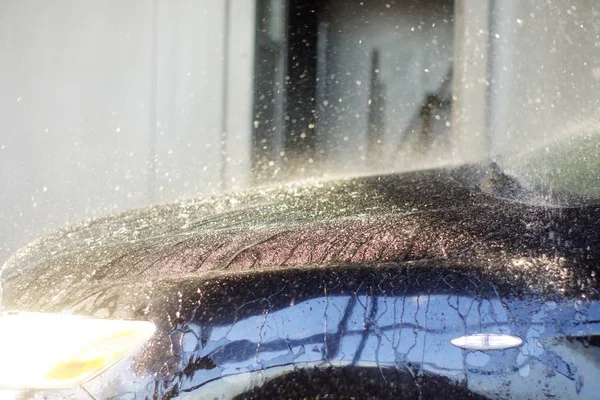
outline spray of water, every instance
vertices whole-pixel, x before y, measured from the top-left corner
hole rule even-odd
[[[517,178],[524,187],[543,194],[551,198],[568,198],[571,205],[583,202],[594,202],[600,199],[600,122],[596,119],[572,125],[555,133],[537,144],[515,154],[506,153],[498,156],[498,162],[507,173]]]

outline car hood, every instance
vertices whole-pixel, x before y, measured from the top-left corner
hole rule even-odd
[[[334,181],[311,181],[223,196],[162,205],[89,221],[69,227],[41,239],[22,249],[4,265],[2,279],[2,307],[41,311],[64,311],[72,308],[101,316],[125,316],[118,306],[112,310],[84,308],[105,291],[118,286],[153,284],[160,281],[260,270],[277,270],[282,268],[428,260],[448,262],[467,271],[473,271],[523,289],[575,295],[592,294],[598,287],[597,267],[600,256],[600,232],[595,228],[600,216],[599,207],[553,208],[527,205],[500,199],[462,185],[441,169],[396,175],[376,176]]]

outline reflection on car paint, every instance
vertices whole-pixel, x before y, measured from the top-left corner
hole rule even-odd
[[[524,332],[524,343],[520,348],[501,351],[464,351],[449,344],[452,338],[465,333],[496,333],[513,334],[514,328],[508,318],[508,311],[499,299],[478,299],[459,296],[411,296],[403,298],[384,296],[355,295],[323,297],[309,300],[280,310],[252,316],[225,326],[203,327],[209,330],[206,343],[202,346],[191,330],[182,335],[177,355],[183,358],[209,358],[214,363],[211,368],[197,370],[180,390],[201,386],[225,377],[277,368],[278,374],[304,367],[358,365],[385,368],[412,368],[417,372],[448,376],[457,384],[465,383],[471,391],[484,395],[501,391],[505,385],[514,393],[537,399],[541,389],[548,394],[561,388],[561,396],[593,398],[599,389],[592,381],[581,394],[584,371],[589,376],[600,374],[599,364],[586,361],[585,346],[573,339],[600,333],[600,324],[583,321],[575,329],[559,332],[553,321],[564,320],[566,313],[573,317],[578,311],[571,305],[561,305],[560,310],[542,303],[533,315],[530,326]],[[587,306],[599,313],[600,303]],[[553,370],[552,379],[548,379],[548,370]],[[479,310],[470,314],[469,309]]]
[[[157,393],[164,397],[189,396],[245,397],[250,391],[304,369],[362,367],[379,369],[382,386],[391,370],[412,375],[410,382],[418,391],[425,390],[423,379],[442,377],[448,390],[463,389],[482,398],[498,399],[519,397],[531,399],[560,398],[594,399],[600,388],[594,377],[600,375],[600,302],[596,299],[585,300],[554,295],[548,296],[524,292],[450,268],[419,266],[410,274],[392,265],[385,267],[346,267],[283,271],[247,276],[241,280],[235,276],[205,280],[199,285],[177,286],[177,297],[195,296],[197,307],[192,310],[184,310],[168,336],[171,355],[170,368],[157,376],[156,384],[138,387],[138,394],[152,395]],[[451,340],[460,336],[482,333],[511,335],[523,339],[522,345],[504,350],[465,350],[452,345]],[[426,289],[421,286],[421,281],[430,283]],[[390,391],[390,399],[398,393]]]

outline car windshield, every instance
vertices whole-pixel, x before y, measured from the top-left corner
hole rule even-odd
[[[600,11],[597,1],[361,0],[136,1],[116,2],[20,0],[0,3],[0,45],[3,55],[0,99],[3,127],[0,137],[0,263],[29,241],[68,223],[150,205],[306,179],[334,179],[371,174],[392,174],[416,169],[455,168],[468,164],[494,166],[489,170],[550,203],[556,195],[591,202],[600,198]],[[486,182],[478,187],[493,194],[505,193]]]

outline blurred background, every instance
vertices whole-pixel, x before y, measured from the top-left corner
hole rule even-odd
[[[567,159],[599,176],[598,140],[588,135],[600,132],[600,8],[595,0],[554,1],[544,0],[134,0],[3,0],[0,4],[0,212],[0,262],[30,240],[67,223],[137,207],[300,178],[395,172],[497,158],[515,175],[532,182],[556,182]],[[565,138],[573,151],[563,154]],[[599,188],[587,181],[584,190]]]

